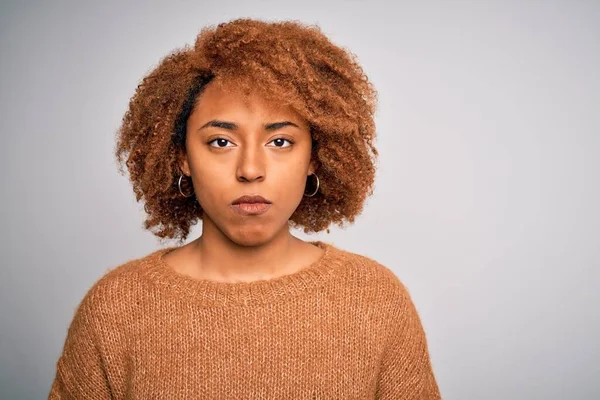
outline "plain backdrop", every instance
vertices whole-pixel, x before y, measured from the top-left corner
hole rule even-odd
[[[0,7],[0,117],[2,178],[0,300],[0,399],[41,399],[47,396],[73,311],[91,285],[109,269],[166,245],[142,229],[143,207],[135,199],[127,178],[118,174],[113,154],[115,132],[139,80],[169,52],[193,41],[201,28],[242,16],[273,20],[293,19],[318,24],[333,41],[355,53],[379,92],[376,145],[381,153],[375,191],[353,226],[311,236],[294,231],[302,239],[328,241],[342,248],[369,256],[390,267],[409,288],[426,330],[432,362],[444,399],[600,399],[600,283],[600,77],[600,2],[596,1],[232,1],[109,2],[105,1],[2,2]],[[189,240],[201,233],[198,223]]]

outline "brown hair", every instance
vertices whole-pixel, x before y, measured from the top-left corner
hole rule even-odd
[[[179,193],[178,182],[181,173],[178,154],[185,146],[186,121],[193,109],[197,97],[207,83],[234,85],[245,92],[258,91],[266,98],[290,106],[309,122],[313,143],[312,160],[316,161],[316,172],[320,181],[320,189],[314,197],[304,197],[288,222],[293,227],[303,227],[305,233],[321,231],[333,223],[343,227],[345,221],[352,223],[361,212],[367,195],[372,195],[378,153],[373,143],[375,136],[374,116],[376,105],[376,92],[352,53],[334,44],[314,25],[305,25],[296,21],[270,22],[248,19],[239,19],[201,29],[194,45],[175,50],[160,60],[159,65],[143,78],[132,97],[117,134],[116,150],[119,172],[123,175],[123,163],[127,165],[137,202],[143,199],[148,217],[143,225],[158,237],[186,239],[192,226],[202,218],[202,210],[195,197],[185,198]]]

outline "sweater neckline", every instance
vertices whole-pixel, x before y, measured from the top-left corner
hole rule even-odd
[[[164,261],[163,256],[181,246],[172,246],[157,250],[144,259],[146,266],[144,272],[150,280],[170,293],[185,300],[211,306],[252,305],[270,303],[293,297],[313,290],[321,286],[332,277],[342,264],[340,258],[340,251],[332,244],[317,240],[308,242],[323,249],[324,252],[319,259],[295,272],[269,279],[262,279],[245,282],[223,282],[205,279],[198,279],[179,273]]]

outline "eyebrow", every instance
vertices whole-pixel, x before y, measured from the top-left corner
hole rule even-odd
[[[211,120],[197,130],[201,130],[210,127],[215,127],[230,130],[236,130],[239,128],[236,124],[229,122],[217,120]],[[281,128],[287,126],[293,126],[299,128],[295,123],[288,121],[280,121],[282,122],[277,122],[264,125],[264,129],[268,131],[273,131]]]

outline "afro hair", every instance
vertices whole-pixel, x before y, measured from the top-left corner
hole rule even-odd
[[[182,197],[177,183],[181,174],[178,154],[185,149],[186,122],[203,87],[210,82],[221,85],[233,85],[246,93],[257,92],[266,98],[291,107],[308,121],[313,142],[311,159],[315,162],[320,183],[319,191],[312,197],[304,197],[290,218],[289,224],[308,233],[326,230],[332,222],[343,228],[345,222],[353,223],[356,216],[361,213],[367,196],[372,195],[378,153],[374,145],[375,133],[374,116],[378,94],[352,53],[332,43],[316,25],[308,25],[295,21],[269,22],[244,18],[203,28],[198,35],[193,46],[187,45],[170,53],[161,59],[156,67],[144,77],[135,90],[117,133],[115,152],[120,174],[126,164],[137,202],[143,201],[147,217],[144,228],[161,238],[177,238],[182,241],[186,239],[192,226],[202,219],[202,209],[195,197]]]

